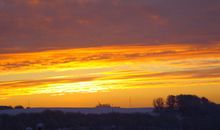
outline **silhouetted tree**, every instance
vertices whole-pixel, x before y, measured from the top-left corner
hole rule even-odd
[[[176,95],[178,96],[169,95],[166,100],[166,107],[162,98],[158,98],[153,101],[154,107],[156,112],[164,112],[162,111],[171,112],[177,112],[183,115],[184,116],[190,116],[207,115],[213,113],[213,111],[219,111],[219,106],[214,103],[210,102],[207,98],[203,97],[201,98],[197,96],[193,95]]]
[[[173,95],[169,95],[166,100],[166,105],[169,110],[174,110],[176,107],[176,97]]]
[[[198,96],[192,95],[177,95],[176,98],[177,109],[181,114],[190,116],[194,115],[194,116],[196,115],[207,114],[206,108],[208,108],[211,103],[205,98],[199,98]]]
[[[165,106],[165,104],[163,98],[159,97],[161,98],[157,98],[153,100],[153,104],[155,109],[153,110],[156,112],[162,112],[164,110]]]

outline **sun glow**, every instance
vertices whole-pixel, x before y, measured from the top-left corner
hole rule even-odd
[[[91,93],[100,91],[104,91],[108,89],[101,86],[97,83],[94,81],[90,82],[83,82],[73,83],[69,83],[51,84],[46,86],[48,87],[44,87],[46,88],[39,91],[37,92],[41,93],[45,93],[58,94],[58,95],[68,93]]]

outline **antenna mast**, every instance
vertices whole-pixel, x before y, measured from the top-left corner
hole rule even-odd
[[[131,101],[131,97],[129,95],[129,105],[130,109],[132,106]]]

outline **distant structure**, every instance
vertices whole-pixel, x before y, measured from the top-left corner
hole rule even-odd
[[[9,106],[0,106],[0,110],[6,110],[13,109],[13,107]]]
[[[97,108],[121,108],[119,107],[113,107],[109,104],[103,104],[99,103],[96,107]]]
[[[23,109],[25,108],[21,105],[18,105],[13,108],[15,109]]]

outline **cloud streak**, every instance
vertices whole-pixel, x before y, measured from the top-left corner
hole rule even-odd
[[[57,50],[38,52],[2,54],[0,54],[0,87],[2,91],[0,92],[1,98],[21,95],[44,94],[55,94],[78,93],[92,93],[102,91],[125,90],[129,89],[148,88],[172,87],[185,86],[196,87],[200,85],[213,87],[219,85],[220,81],[220,67],[219,69],[220,61],[219,45],[202,46],[187,44],[182,45],[172,44],[166,44],[162,45],[155,45],[117,46],[109,46],[73,49]]]
[[[58,68],[62,69],[62,68],[66,69],[71,68],[80,68],[87,67],[86,63],[97,64],[101,67],[108,66],[104,65],[109,61],[113,65],[123,61],[126,62],[139,62],[146,61],[150,62],[157,61],[157,62],[165,60],[171,64],[175,65],[176,64],[186,64],[190,65],[195,66],[199,64],[202,65],[207,65],[204,63],[208,63],[218,65],[219,63],[219,54],[220,48],[218,44],[214,46],[206,46],[206,47],[187,45],[178,45],[173,44],[169,45],[163,45],[141,46],[125,46],[121,47],[117,46],[104,47],[75,49],[63,50],[51,51],[31,53],[9,54],[3,54],[0,56],[1,60],[0,65],[0,70],[3,71],[26,70],[37,69],[49,69]],[[98,67],[96,66],[90,66],[93,67]]]

